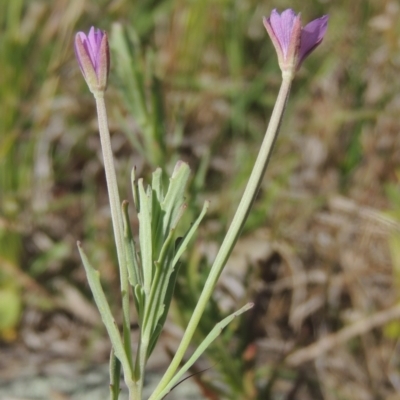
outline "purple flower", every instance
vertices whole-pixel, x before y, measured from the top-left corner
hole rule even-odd
[[[328,20],[328,16],[326,15],[314,20],[302,28],[300,14],[296,14],[292,9],[287,9],[280,14],[274,9],[269,18],[264,17],[263,20],[264,25],[276,49],[280,66],[283,71],[293,72],[300,67],[305,58],[321,43],[326,32]]]
[[[78,32],[75,37],[74,47],[76,56],[83,75],[89,87],[92,92],[104,92],[107,86],[108,77],[110,65],[110,58],[108,40],[106,33],[99,29],[92,27],[87,35],[83,32]]]

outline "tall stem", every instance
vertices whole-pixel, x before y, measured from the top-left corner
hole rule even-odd
[[[132,356],[130,336],[129,294],[129,285],[123,233],[123,224],[122,211],[117,182],[107,118],[106,108],[104,98],[104,92],[99,92],[94,94],[97,109],[99,130],[104,163],[105,172],[111,212],[114,235],[117,253],[119,269],[123,312],[123,326],[124,348],[130,363],[131,371],[123,371],[127,380],[131,380],[133,373]]]
[[[149,400],[158,400],[161,392],[173,377],[181,362],[197,327],[208,301],[212,294],[218,279],[232,251],[244,225],[252,205],[256,197],[268,163],[274,143],[278,134],[293,79],[293,74],[284,74],[281,86],[263,142],[245,190],[234,217],[218,253],[211,269],[204,287],[175,355],[163,377],[153,393]]]
[[[121,206],[113,157],[113,156],[107,119],[107,116],[103,92],[95,95],[98,118],[98,122],[105,172],[110,205],[113,228],[119,266],[125,264],[125,259],[123,239],[123,224]]]

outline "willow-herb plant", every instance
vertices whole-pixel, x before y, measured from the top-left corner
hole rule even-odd
[[[127,201],[120,202],[109,132],[104,98],[110,67],[109,45],[106,33],[92,26],[88,35],[79,31],[75,38],[75,53],[85,80],[96,101],[99,128],[119,269],[122,303],[122,335],[116,324],[100,282],[99,272],[91,266],[79,242],[78,246],[91,290],[112,344],[112,353],[110,359],[110,399],[118,400],[120,389],[120,373],[122,368],[130,400],[141,400],[146,363],[155,347],[166,320],[178,271],[179,260],[197,229],[208,208],[208,202],[205,202],[202,212],[183,237],[178,240],[175,235],[177,226],[185,210],[184,193],[191,172],[185,162],[177,162],[165,192],[162,181],[162,170],[158,169],[153,173],[151,185],[146,187],[142,179],[137,180],[133,168],[132,177],[132,187],[134,202],[139,222],[139,252],[136,246],[130,226]],[[275,9],[263,22],[276,50],[282,75],[282,82],[266,133],[242,198],[210,271],[202,292],[177,350],[168,368],[149,400],[160,400],[171,390],[230,321],[253,306],[249,303],[217,324],[181,368],[181,363],[216,284],[239,236],[261,184],[280,126],[294,76],[303,61],[321,42],[326,32],[328,16],[324,16],[311,22],[302,29],[300,15],[289,9],[279,14]],[[130,327],[130,299],[132,295],[137,314],[140,334],[135,353],[132,350]]]

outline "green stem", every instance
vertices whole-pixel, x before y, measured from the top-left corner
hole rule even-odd
[[[130,385],[126,385],[128,386],[129,396],[129,400],[142,400],[142,392],[143,380],[139,381],[141,382],[134,382],[132,381]]]
[[[114,163],[107,118],[104,96],[103,92],[95,95],[97,109],[99,130],[105,170],[106,180],[109,197],[112,221],[115,240],[119,265],[121,266],[125,264],[125,259],[123,239],[123,223],[120,199],[118,189]]]
[[[274,143],[278,134],[293,79],[293,74],[284,74],[281,86],[262,145],[245,190],[235,215],[217,255],[201,294],[175,355],[163,377],[151,396],[148,400],[156,400],[162,391],[173,377],[179,366],[194,334],[208,301],[212,294],[218,279],[232,251],[244,225],[252,205],[256,197],[268,163]]]
[[[108,125],[106,109],[104,98],[104,92],[99,92],[94,94],[97,109],[99,130],[104,163],[105,172],[110,205],[113,228],[116,246],[118,260],[122,300],[123,316],[123,329],[124,347],[131,367],[131,371],[124,371],[124,374],[129,375],[127,379],[132,379],[133,366],[132,359],[132,353],[130,337],[129,291],[128,271],[126,265],[126,259],[124,243],[122,209],[118,189],[112,150]]]

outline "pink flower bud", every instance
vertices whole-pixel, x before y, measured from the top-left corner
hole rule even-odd
[[[294,73],[301,65],[303,61],[322,41],[327,29],[328,16],[326,15],[312,21],[303,28],[301,26],[300,14],[296,15],[292,9],[287,9],[280,14],[274,9],[269,18],[264,17],[263,20],[264,25],[272,41],[277,52],[280,67],[283,72]]]
[[[99,29],[92,27],[87,35],[83,32],[78,32],[75,37],[74,47],[76,56],[83,75],[92,93],[104,92],[106,90],[108,77],[110,66],[110,57],[107,33]]]

